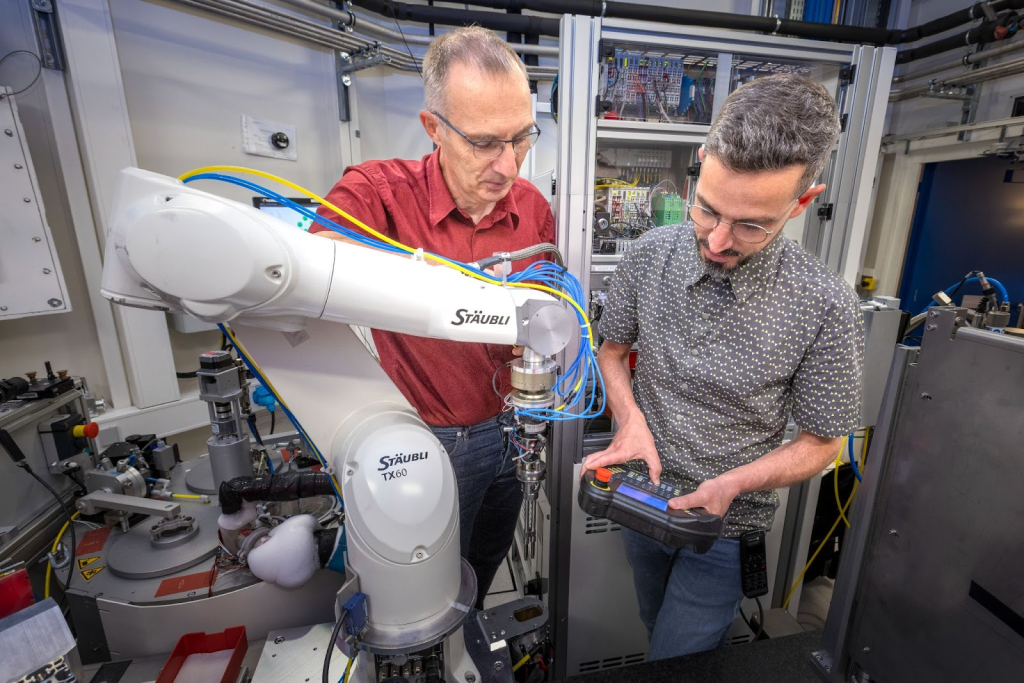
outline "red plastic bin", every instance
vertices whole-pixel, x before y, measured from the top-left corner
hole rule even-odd
[[[230,627],[221,633],[208,634],[199,632],[185,634],[180,637],[175,647],[155,682],[158,683],[173,683],[189,655],[210,653],[226,650],[234,651],[219,683],[236,683],[247,649],[246,631],[244,626]]]

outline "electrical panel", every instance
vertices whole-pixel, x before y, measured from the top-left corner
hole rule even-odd
[[[602,97],[606,110],[603,116],[607,119],[677,123],[711,123],[718,60],[716,55],[699,53],[671,54],[617,48],[604,62]]]

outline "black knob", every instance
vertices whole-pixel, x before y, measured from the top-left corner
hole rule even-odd
[[[271,137],[271,141],[274,146],[279,149],[284,149],[288,147],[290,143],[288,136],[282,132],[275,132]]]

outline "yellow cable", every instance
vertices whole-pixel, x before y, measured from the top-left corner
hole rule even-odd
[[[515,672],[520,668],[527,662],[531,659],[529,654],[527,654],[519,661],[514,665],[512,671]]]
[[[848,437],[844,438],[835,462],[834,473],[834,488],[837,506],[840,511],[840,517],[848,529],[850,527],[850,523],[845,514],[839,492],[839,469],[842,463],[842,456],[843,450],[846,446]]]
[[[355,657],[349,658],[349,660],[347,664],[342,678],[340,683],[348,683],[349,676],[352,668]]]
[[[820,552],[831,539],[833,534],[842,519],[838,516],[834,523],[807,563],[794,582],[782,605],[782,609],[786,609],[796,589],[801,583],[803,577]],[[859,486],[859,482],[855,480],[849,497],[845,505],[841,508],[840,513],[843,514],[850,505]],[[863,457],[861,461],[861,466],[863,466]]]
[[[244,167],[225,165],[200,167],[179,176],[179,180],[184,181],[196,175],[207,173],[229,172],[253,175],[279,183],[321,204],[356,226],[384,242],[410,253],[415,253],[417,249],[410,247],[385,236],[318,195],[296,184],[272,174]],[[591,346],[594,340],[589,319],[584,310],[567,294],[546,286],[534,283],[518,283],[506,282],[506,286],[532,289],[549,293],[566,300],[579,312],[584,321]],[[470,277],[494,285],[498,284],[493,280],[479,275],[442,257],[425,252],[424,257],[452,268]]]
[[[173,493],[169,495],[173,498],[198,499],[202,499],[202,495],[186,494],[181,494]]]
[[[50,587],[52,568],[51,564],[47,561],[44,586],[44,599],[50,597]],[[69,526],[70,522],[66,521],[61,528],[51,548],[51,553],[55,553],[64,534]],[[71,520],[75,519],[80,515],[80,511],[76,511],[71,516]],[[74,571],[74,567],[70,567],[69,571]]]

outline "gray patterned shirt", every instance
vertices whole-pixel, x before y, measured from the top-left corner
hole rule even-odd
[[[618,266],[600,321],[600,336],[618,345],[640,342],[632,393],[650,428],[666,474],[692,486],[753,461],[781,445],[789,414],[802,429],[821,437],[840,437],[860,426],[864,330],[857,295],[846,282],[795,243],[781,236],[728,276],[712,276],[701,257],[691,224],[654,228],[637,240]],[[774,490],[743,493],[731,505],[722,535],[733,538],[751,529],[770,529],[779,500]]]

